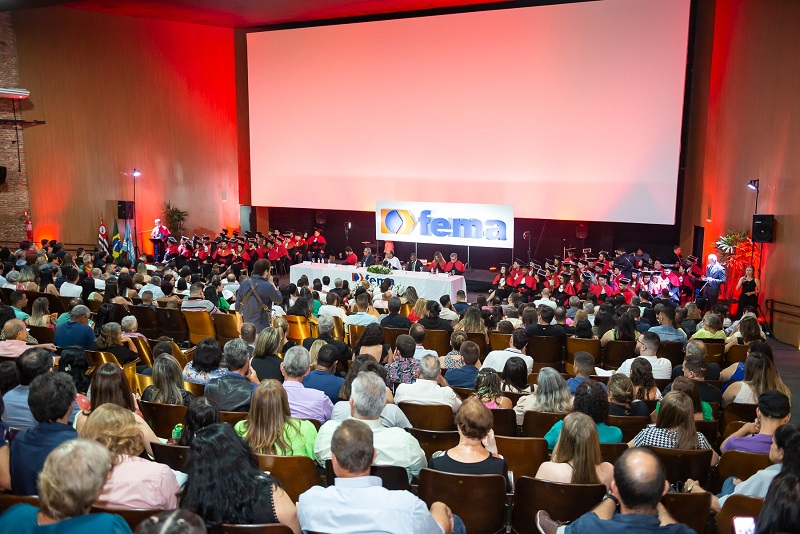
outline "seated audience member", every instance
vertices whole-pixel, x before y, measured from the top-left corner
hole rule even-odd
[[[44,460],[38,480],[38,492],[35,485],[32,493],[39,496],[40,508],[27,504],[20,504],[9,509],[0,517],[0,534],[10,534],[41,532],[105,532],[117,534],[131,533],[130,528],[120,515],[105,513],[88,513],[104,486],[112,466],[110,454],[98,443],[80,439],[73,439],[58,445]]]
[[[152,291],[148,290],[141,293],[142,302],[139,306],[149,307],[154,310],[159,307],[154,303],[154,296]]]
[[[618,416],[650,416],[650,411],[646,403],[639,399],[635,399],[633,383],[628,376],[617,373],[610,377],[607,385],[609,406],[609,415]]]
[[[522,425],[526,411],[565,413],[572,410],[572,397],[564,379],[554,368],[545,367],[538,373],[538,384],[533,394],[521,397],[514,408],[517,419],[517,424]]]
[[[440,318],[441,305],[436,300],[429,300],[426,305],[424,317],[420,318],[416,324],[423,326],[427,330],[444,330],[448,332],[448,334],[452,334],[453,330],[453,325],[448,321]]]
[[[578,484],[594,484],[601,483],[610,488],[611,481],[613,476],[613,465],[602,461],[599,443],[598,429],[591,417],[584,413],[576,411],[567,415],[563,421],[558,438],[552,453],[551,460],[541,464],[534,478],[555,482]]]
[[[389,428],[383,426],[380,417],[386,403],[386,386],[379,376],[370,372],[359,374],[352,382],[350,401],[351,411],[351,419],[356,419],[364,422],[371,428],[377,453],[374,461],[375,465],[396,465],[406,469],[410,477],[418,475],[419,471],[426,465],[425,455],[418,442],[411,434],[400,428],[393,427]],[[314,445],[315,456],[319,465],[324,465],[326,460],[331,459],[331,443],[333,435],[342,422],[333,420],[322,425]]]
[[[259,332],[253,352],[253,356],[250,363],[260,380],[273,379],[283,382],[283,374],[281,373],[280,366],[283,360],[277,354],[283,342],[284,335],[281,329],[273,327],[266,327]]]
[[[590,353],[583,351],[577,351],[574,356],[574,368],[575,376],[566,381],[572,395],[575,395],[576,388],[582,383],[591,379],[591,376],[595,374],[595,362],[593,357]],[[605,391],[606,389],[604,384],[600,383],[600,385]]]
[[[610,493],[593,509],[565,527],[550,518],[546,511],[538,511],[536,522],[540,532],[547,534],[563,533],[567,534],[592,532],[597,533],[616,532],[623,530],[634,532],[651,532],[667,534],[689,534],[695,532],[688,527],[675,521],[659,501],[668,492],[669,486],[663,466],[656,455],[647,449],[637,448],[625,452],[615,461]]]
[[[22,430],[37,427],[37,421],[34,417],[29,406],[29,395],[30,385],[36,377],[53,371],[53,354],[45,349],[37,348],[31,348],[22,353],[16,360],[16,373],[19,381],[18,385],[6,393],[3,397],[5,409],[2,419],[6,426]]]
[[[563,328],[557,324],[551,324],[553,320],[555,312],[554,308],[549,306],[539,306],[538,311],[539,315],[537,324],[533,325],[528,325],[525,330],[528,336],[536,336],[557,337],[562,347],[566,346],[566,334]]]
[[[355,358],[351,364],[339,394],[339,400],[334,406],[331,416],[332,420],[343,420],[351,416],[350,401],[352,381],[362,372],[372,372],[385,381],[386,370],[370,357],[361,356]],[[388,427],[411,428],[411,424],[406,416],[394,402],[394,398],[390,389],[386,386],[386,404],[380,415],[382,425]]]
[[[703,357],[697,354],[687,353],[684,359],[683,366],[683,372],[685,377],[693,381],[696,385],[699,391],[701,399],[705,402],[712,402],[721,403],[722,399],[722,392],[715,386],[705,381],[708,365]],[[663,394],[667,393],[672,389],[670,384],[664,389]]]
[[[259,381],[257,374],[250,365],[250,359],[246,344],[242,339],[238,338],[226,342],[224,350],[224,359],[228,370],[222,377],[212,379],[206,384],[204,395],[218,406],[221,411],[232,411],[243,412],[249,410],[252,394]]]
[[[635,323],[632,317],[626,313],[624,313],[619,316],[616,327],[606,332],[601,339],[601,346],[606,347],[609,341],[636,341],[640,335],[636,328]]]
[[[416,322],[409,328],[409,334],[416,343],[415,352],[413,357],[417,360],[421,360],[422,357],[426,355],[431,355],[438,358],[438,354],[433,350],[426,349],[423,344],[426,336],[426,329],[423,325]]]
[[[314,486],[299,497],[299,520],[303,531],[348,533],[392,531],[399,534],[453,532],[453,522],[458,526],[455,532],[464,533],[463,523],[452,515],[448,507],[440,502],[432,503],[429,512],[424,502],[409,492],[384,489],[380,479],[370,475],[371,464],[378,463],[382,451],[376,446],[383,440],[377,436],[378,432],[363,422],[351,418],[337,425],[329,437],[329,454],[336,477],[328,487]]]
[[[692,339],[702,340],[707,339],[725,340],[727,337],[723,328],[721,318],[717,315],[713,313],[707,313],[702,321],[702,328],[696,330],[692,336]]]
[[[775,477],[769,488],[764,500],[761,510],[756,520],[759,533],[788,532],[800,523],[800,480],[796,474],[782,473]]]
[[[467,334],[463,331],[459,330],[454,330],[450,337],[450,342],[451,350],[444,356],[439,356],[441,368],[449,370],[460,368],[465,364],[463,358],[460,353],[460,350],[463,343],[468,340]]]
[[[395,391],[395,402],[399,404],[405,402],[410,404],[431,405],[445,405],[450,406],[455,414],[462,402],[442,377],[438,357],[425,355],[420,362],[420,375],[418,380],[410,384],[400,384]]]
[[[567,304],[568,304],[568,308],[565,311],[568,318],[572,320],[576,317],[577,312],[581,310],[580,300],[579,297],[573,295],[569,297]]]
[[[447,321],[452,325],[459,320],[459,316],[452,304],[451,300],[449,295],[445,294],[440,297],[439,302],[441,306],[441,309],[439,313],[439,316],[442,320]]]
[[[739,331],[735,332],[727,339],[725,347],[725,354],[729,351],[732,346],[739,345],[749,345],[754,342],[760,341],[765,339],[764,333],[761,329],[755,316],[745,315],[738,324]]]
[[[314,459],[313,445],[317,435],[316,429],[310,421],[292,418],[286,393],[280,382],[271,379],[262,381],[255,389],[247,419],[236,423],[234,428],[239,436],[247,442],[255,453],[286,456],[295,455],[307,456]]]
[[[72,268],[68,268],[65,274],[66,280],[59,288],[59,292],[62,297],[70,297],[68,298],[80,297],[82,293],[82,287],[79,285],[80,273],[77,269]]]
[[[800,431],[796,425],[786,424],[777,428],[773,437],[769,451],[769,458],[773,465],[758,471],[744,481],[731,477],[725,480],[720,495],[712,495],[711,509],[717,513],[731,494],[765,498],[771,483],[779,474],[789,474],[800,478]],[[688,479],[685,484],[686,492],[695,493],[705,492],[696,480]]]
[[[29,321],[30,315],[22,310],[22,308],[26,307],[28,303],[27,295],[22,291],[17,290],[12,292],[10,296],[10,303],[17,319],[24,321]]]
[[[475,306],[471,306],[466,309],[462,318],[453,328],[456,330],[462,330],[468,334],[483,334],[486,339],[486,343],[489,343],[489,332],[483,319],[483,315],[481,313],[481,309]],[[481,300],[485,303],[486,298],[481,295],[482,299]]]
[[[368,311],[370,304],[370,299],[368,293],[361,293],[355,298],[356,309],[356,313],[347,317],[345,321],[345,330],[349,331],[349,325],[364,326],[374,323],[378,323],[378,319],[374,316],[368,313]]]
[[[321,305],[318,311],[318,318],[327,315],[333,317],[339,317],[343,324],[347,318],[347,312],[341,307],[338,304],[340,300],[340,294],[332,290],[326,294],[326,304]]]
[[[406,317],[400,314],[402,303],[400,297],[391,297],[388,302],[388,313],[380,322],[381,326],[385,328],[399,328],[408,329],[411,325],[411,321]]]
[[[136,534],[205,534],[207,530],[205,523],[198,515],[190,511],[178,508],[180,509],[167,510],[151,516],[140,523],[136,530]]]
[[[549,288],[544,288],[541,292],[541,298],[533,301],[533,305],[537,308],[543,305],[553,308],[555,311],[557,304],[554,299],[551,298],[551,292]]]
[[[523,359],[526,363],[528,374],[532,371],[534,361],[532,357],[526,354],[526,350],[528,343],[528,335],[525,330],[516,328],[509,339],[509,347],[502,350],[494,350],[488,353],[482,365],[484,367],[489,367],[496,370],[502,370],[505,366],[506,361],[512,357],[518,357]]]
[[[626,313],[631,316],[634,321],[635,327],[637,332],[641,334],[649,330],[651,325],[645,320],[641,316],[641,309],[636,305],[632,305]]]
[[[183,378],[185,381],[202,384],[207,384],[211,379],[220,378],[226,374],[226,369],[221,366],[223,353],[216,339],[212,338],[205,338],[196,345],[193,360],[187,363],[183,370]]]
[[[79,432],[79,437],[99,442],[108,449],[112,456],[113,467],[109,477],[99,498],[109,507],[124,508],[147,508],[170,509],[177,507],[177,494],[180,488],[175,475],[168,466],[147,460],[139,456],[144,449],[143,437],[138,427],[133,413],[112,403],[107,403],[94,410]]]
[[[463,366],[447,371],[447,381],[450,386],[474,389],[476,380],[480,366],[480,350],[477,344],[471,341],[465,340],[460,344],[460,354],[463,361]]]
[[[564,330],[566,335],[570,336],[575,334],[575,328],[571,324],[567,324],[568,318],[566,314],[566,309],[562,306],[556,306],[554,313],[554,320],[556,325],[560,326]],[[514,325],[515,328],[519,326],[519,323]],[[509,312],[509,317],[510,317],[513,312]]]
[[[661,340],[658,334],[654,333],[652,330],[641,335],[637,341],[637,348],[639,351],[639,357],[647,360],[651,365],[654,378],[659,379],[667,379],[671,378],[672,370],[672,365],[669,359],[656,356]],[[630,375],[631,370],[631,366],[636,358],[629,358],[623,362],[621,366],[617,369],[617,373]]]
[[[521,393],[530,394],[532,385],[528,383],[528,375],[527,366],[524,360],[518,356],[513,356],[507,360],[501,373],[502,383],[501,390],[504,392]]]
[[[349,346],[342,341],[334,339],[332,335],[334,324],[332,316],[328,315],[321,315],[318,321],[318,338],[307,338],[303,340],[303,347],[310,351],[312,345],[315,341],[320,340],[332,346],[336,349],[337,360],[343,364],[347,361],[351,359],[351,352]]]
[[[788,422],[791,417],[790,404],[789,398],[784,394],[776,390],[767,390],[759,396],[755,422],[748,422],[726,439],[721,446],[721,453],[731,450],[764,454],[768,454],[772,441],[772,437],[777,429]]]
[[[90,316],[90,312],[87,306],[81,305],[77,305],[70,311],[70,320],[56,327],[54,338],[54,344],[60,347],[79,346],[90,351],[95,343],[95,334],[92,328],[88,325]]]
[[[712,449],[711,465],[717,465],[719,457],[708,442],[703,434],[696,429],[691,398],[683,392],[673,391],[663,398],[655,426],[650,426],[642,430],[634,439],[629,442],[629,447],[640,447],[648,445],[664,448],[679,449]]]
[[[143,334],[138,332],[138,322],[135,316],[129,315],[121,319],[120,324],[122,330],[122,334],[124,338],[130,338],[137,337],[146,341],[147,337]]]
[[[630,378],[634,388],[634,398],[640,400],[661,400],[662,394],[656,385],[655,380],[650,362],[644,358],[636,358],[631,366],[630,374]]]
[[[17,319],[12,319],[5,322],[2,328],[3,332],[3,339],[0,343],[0,356],[8,358],[13,357],[17,357],[28,349],[37,347],[52,351],[56,351],[56,346],[50,343],[31,346],[27,344],[28,333],[24,321]]]
[[[450,473],[475,475],[482,474],[501,474],[506,478],[508,490],[512,490],[508,475],[508,468],[506,460],[497,454],[492,427],[493,419],[491,411],[477,397],[472,397],[464,401],[455,416],[455,423],[459,436],[459,444],[449,450],[434,452],[427,467],[437,470]]]
[[[308,419],[314,419],[322,423],[329,420],[333,405],[330,398],[320,390],[304,387],[303,378],[309,373],[310,355],[308,351],[302,347],[296,346],[288,350],[281,365],[281,369],[284,379],[284,384],[292,416],[297,418]]]
[[[199,515],[210,529],[221,529],[221,524],[267,524],[280,523],[290,527],[295,534],[301,534],[296,507],[275,478],[260,469],[256,459],[248,446],[227,423],[215,423],[198,432],[192,441],[186,462],[186,471],[188,479],[181,492],[181,507]]]
[[[576,318],[574,322],[574,337],[581,339],[597,339],[597,335],[594,335],[593,328],[591,324],[588,319],[584,318]]]
[[[204,397],[200,397],[194,399],[188,406],[183,422],[176,425],[172,433],[172,439],[169,440],[168,444],[187,446],[191,445],[192,440],[198,431],[212,424],[220,421],[220,412],[218,408],[215,404]]]
[[[706,402],[701,400],[700,393],[696,382],[685,377],[678,377],[670,384],[672,391],[680,391],[687,394],[692,400],[694,421],[710,421],[714,419],[713,408]],[[659,414],[661,402],[656,403],[655,414]]]
[[[324,392],[330,399],[332,403],[337,403],[339,391],[344,381],[344,379],[334,374],[338,357],[337,350],[333,345],[325,345],[318,350],[316,368],[304,377],[302,382],[305,387],[319,390]]]
[[[372,323],[365,327],[353,350],[354,355],[371,355],[378,363],[385,363],[388,359],[391,345],[384,343],[384,335],[383,328],[377,323]]]
[[[475,396],[489,409],[509,409],[513,408],[513,404],[510,398],[503,396],[502,391],[501,378],[494,369],[483,367],[478,373],[475,385]]]
[[[36,481],[48,454],[63,442],[77,437],[77,432],[67,423],[73,411],[76,392],[74,384],[70,376],[65,373],[46,372],[35,377],[30,385],[28,404],[33,417],[37,423],[35,427],[22,430],[11,441],[10,458],[11,491],[16,495],[35,495],[37,490]]]
[[[466,292],[463,290],[458,290],[456,293],[456,301],[453,305],[454,309],[459,315],[463,314],[465,310],[469,307],[469,303],[466,300]]]
[[[100,334],[96,339],[95,343],[91,350],[98,351],[109,352],[115,356],[118,362],[122,365],[135,361],[139,358],[136,346],[130,339],[122,337],[122,330],[118,322],[110,322],[103,325]]]
[[[724,390],[722,407],[724,407],[731,403],[757,404],[758,398],[762,392],[773,389],[781,392],[791,398],[791,392],[778,375],[771,360],[763,353],[751,351],[746,358],[744,375],[742,381],[732,383]]]
[[[681,342],[685,350],[687,339],[686,335],[682,330],[678,329],[673,325],[675,318],[675,313],[674,309],[668,306],[664,306],[658,314],[657,317],[659,324],[658,326],[652,326],[648,331],[658,335],[660,341],[667,342]]]
[[[203,291],[204,287],[202,281],[191,284],[189,297],[181,301],[180,307],[182,312],[204,311],[210,313],[219,313],[219,310],[215,304],[205,299]]]
[[[255,343],[257,336],[256,326],[252,323],[242,323],[240,330],[240,336],[242,340],[246,343],[250,356],[252,357],[255,347]]]
[[[399,335],[395,342],[397,348],[392,356],[393,361],[386,366],[387,375],[386,380],[387,387],[395,383],[399,383],[410,384],[417,380],[420,372],[420,365],[415,356],[417,346],[414,339],[409,335]]]
[[[186,390],[178,361],[170,354],[161,354],[154,360],[152,374],[154,384],[148,386],[142,393],[141,399],[148,402],[188,406],[195,399],[194,395]]]
[[[618,427],[606,425],[605,421],[608,415],[608,401],[606,392],[596,381],[590,380],[578,385],[573,402],[573,411],[583,413],[589,416],[596,425],[598,436],[600,443],[620,443],[622,439],[622,432]],[[544,437],[550,449],[554,449],[562,428],[563,419],[554,424]]]
[[[164,294],[160,287],[162,281],[159,276],[152,276],[149,283],[144,284],[139,291],[139,296],[143,297],[143,292],[150,291],[154,300],[164,296]]]
[[[685,358],[691,356],[705,361],[707,352],[706,344],[702,341],[692,339],[687,342],[685,353]],[[705,363],[704,380],[720,380],[720,365],[716,363]],[[673,368],[672,375],[673,380],[679,376],[686,376],[683,368],[683,364],[679,364]]]

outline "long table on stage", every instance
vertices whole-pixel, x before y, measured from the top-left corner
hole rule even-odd
[[[306,275],[309,281],[329,275],[332,287],[335,278],[341,278],[350,282],[352,291],[354,288],[352,284],[365,279],[378,285],[386,278],[391,278],[396,283],[405,287],[414,286],[419,296],[429,300],[433,299],[438,300],[442,295],[447,294],[455,301],[456,292],[460,290],[466,291],[466,284],[465,279],[462,275],[434,274],[423,272],[394,271],[387,275],[371,273],[365,268],[359,268],[347,265],[324,263],[303,263],[290,266],[290,280],[295,283],[302,275]]]

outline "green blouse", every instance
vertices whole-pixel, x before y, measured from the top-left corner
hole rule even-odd
[[[314,459],[314,445],[317,435],[317,431],[314,425],[310,421],[292,418],[291,421],[286,423],[284,427],[284,439],[287,443],[290,449],[287,451],[278,450],[277,455],[289,456],[292,455],[298,455],[307,456]],[[248,426],[248,420],[244,420],[237,423],[233,428],[239,436],[244,439]],[[297,427],[295,423],[299,423],[299,433]]]

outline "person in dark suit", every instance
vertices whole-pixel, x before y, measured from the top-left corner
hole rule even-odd
[[[303,340],[303,347],[310,351],[312,344],[317,340],[321,340],[335,347],[337,351],[338,361],[342,363],[341,369],[344,369],[344,363],[351,359],[351,351],[347,344],[342,341],[334,339],[331,334],[334,327],[333,319],[330,315],[324,314],[319,317],[318,326],[319,337],[315,338],[307,338]]]
[[[407,271],[419,272],[423,270],[424,268],[422,261],[418,260],[417,256],[414,252],[410,255],[410,259],[407,266]]]
[[[716,304],[719,297],[721,284],[726,283],[726,272],[724,267],[717,262],[717,256],[714,254],[708,254],[708,261],[705,274],[701,279],[707,283],[703,289],[703,293],[708,301],[709,309],[713,309]]]
[[[396,297],[391,297],[388,302],[388,306],[389,314],[384,317],[381,321],[381,326],[385,328],[402,328],[406,329],[410,328],[411,324],[410,320],[406,317],[399,314],[402,304],[400,298]]]
[[[375,264],[375,258],[371,252],[371,248],[366,247],[363,253],[363,257],[361,258],[360,265],[364,267],[368,267]]]

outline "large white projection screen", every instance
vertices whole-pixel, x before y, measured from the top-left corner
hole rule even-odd
[[[602,1],[250,33],[248,39],[252,196],[253,205],[373,211],[377,199],[514,205],[515,217],[572,220],[674,224],[686,63],[690,0],[606,0]]]

